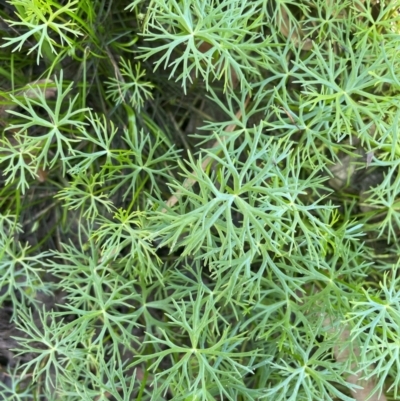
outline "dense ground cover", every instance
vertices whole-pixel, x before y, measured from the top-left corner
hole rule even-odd
[[[161,0],[110,1],[12,0],[0,6],[0,168],[0,399],[9,400],[368,400],[398,399],[400,334],[399,250],[400,212],[400,142],[398,132],[400,113],[399,1]]]

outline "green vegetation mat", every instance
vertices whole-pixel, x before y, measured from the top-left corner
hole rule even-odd
[[[232,401],[269,400],[275,401],[400,400],[400,245],[400,1],[372,0],[120,0],[11,0],[0,4],[0,400]]]

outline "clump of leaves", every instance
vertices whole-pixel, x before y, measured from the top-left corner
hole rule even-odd
[[[398,265],[400,144],[398,135],[400,78],[398,73],[399,1],[351,0],[337,4],[333,1],[221,0],[123,0],[108,4],[91,1],[54,2],[10,0],[1,12],[1,95],[0,300],[1,304],[0,361],[0,397],[6,399],[91,400],[95,399],[136,400],[396,400],[399,392],[398,347],[400,310]]]

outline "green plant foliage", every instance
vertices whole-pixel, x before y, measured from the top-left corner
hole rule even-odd
[[[121,61],[121,81],[113,77],[108,84],[108,97],[118,104],[125,103],[125,99],[129,97],[128,101],[132,107],[136,107],[139,111],[147,99],[152,97],[151,89],[155,86],[151,82],[140,80],[146,76],[146,71],[141,69],[140,63],[136,64],[134,72],[130,61],[126,62],[123,58]]]
[[[400,196],[400,56],[400,0],[293,1],[279,0],[119,0],[115,2],[11,0],[0,8],[0,132],[0,400],[237,401],[275,400],[380,401],[399,399],[400,289],[399,272]]]

